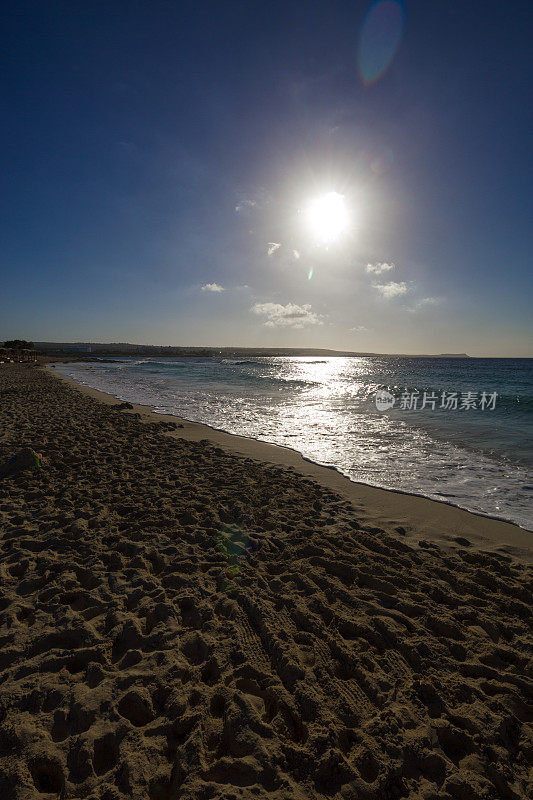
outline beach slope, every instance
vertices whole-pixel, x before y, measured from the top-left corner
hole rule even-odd
[[[354,499],[293,466],[235,453],[213,441],[184,439],[175,421],[141,414],[78,391],[40,369],[23,365],[0,365],[0,460],[28,446],[43,454],[42,466],[0,480],[0,798],[172,799],[377,800],[393,798],[480,800],[529,797],[533,746],[530,730],[532,690],[528,675],[531,653],[531,575],[518,547],[497,548],[493,538],[513,526],[464,514],[465,530],[491,529],[491,548],[456,536],[443,542],[405,521],[418,498],[403,498],[396,520],[393,506],[375,515],[362,492]]]

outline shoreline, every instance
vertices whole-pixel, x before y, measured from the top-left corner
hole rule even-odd
[[[350,479],[333,466],[323,465],[313,461],[292,448],[217,429],[205,423],[197,422],[174,415],[157,412],[147,405],[132,404],[134,409],[126,413],[138,413],[144,421],[166,421],[184,425],[179,431],[166,433],[172,437],[197,442],[205,440],[235,455],[268,464],[293,469],[299,474],[312,479],[326,488],[336,492],[351,503],[364,522],[377,525],[410,544],[416,545],[422,538],[428,538],[438,546],[454,550],[465,547],[456,539],[468,540],[470,548],[513,557],[533,566],[533,533],[513,522],[462,508],[444,500],[438,500],[400,490],[377,487]],[[43,365],[46,372],[81,392],[107,405],[115,404],[121,400],[113,395],[80,383],[59,373],[49,364]],[[401,534],[396,528],[404,529]]]
[[[531,538],[519,529],[435,502],[353,483],[335,471],[306,461],[295,451],[231,435],[155,413],[144,407],[129,409],[113,398],[31,365],[5,365],[0,368],[0,460],[5,462],[29,449],[43,457],[0,481],[0,720],[0,795],[7,800],[47,796],[72,800],[89,796],[95,800],[198,800],[269,798],[273,800],[390,800],[391,795],[426,798],[529,797],[533,745],[525,703],[533,694],[528,668],[533,650],[531,627]]]

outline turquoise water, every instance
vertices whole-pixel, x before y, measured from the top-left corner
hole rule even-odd
[[[118,364],[107,361],[58,365],[62,374],[124,400],[148,405],[156,410],[209,424],[213,427],[294,448],[313,460],[336,468],[353,480],[423,495],[481,513],[507,519],[533,531],[533,359],[443,359],[384,357],[320,358],[296,357],[228,359],[218,358],[123,358]],[[396,400],[391,409],[378,411],[375,401],[377,389],[387,389]],[[442,392],[457,393],[457,410],[442,408]],[[418,396],[417,409],[403,408],[402,395],[409,398],[413,392]],[[435,408],[420,408],[424,394],[435,399]],[[467,392],[476,407],[460,409]],[[486,408],[481,409],[483,392]]]

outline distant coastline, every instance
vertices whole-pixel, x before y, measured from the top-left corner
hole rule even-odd
[[[75,356],[134,356],[205,357],[237,358],[244,357],[298,357],[370,357],[391,356],[417,358],[473,358],[465,353],[417,354],[392,353],[388,354],[375,352],[345,351],[322,348],[269,348],[223,347],[167,346],[121,343],[104,343],[82,342],[69,343],[45,342],[35,342],[35,350],[42,354],[63,356],[71,354]]]

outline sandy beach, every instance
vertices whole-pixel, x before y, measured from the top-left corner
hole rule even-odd
[[[42,455],[42,466],[0,480],[0,796],[2,800],[40,798],[186,800],[269,798],[276,800],[377,800],[395,798],[480,800],[528,798],[532,790],[531,681],[531,535],[515,526],[421,498],[351,483],[337,472],[306,462],[297,453],[119,403],[93,390],[81,390],[38,366],[0,365],[0,459],[2,463],[26,445]]]

